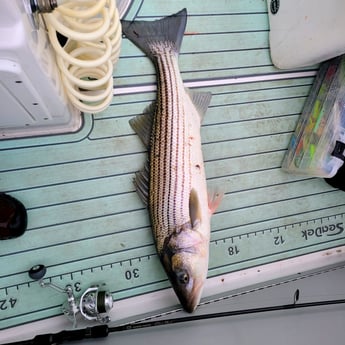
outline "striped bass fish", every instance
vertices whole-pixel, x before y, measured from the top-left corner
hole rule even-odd
[[[148,149],[149,155],[147,162],[142,170],[136,174],[135,183],[137,192],[149,210],[157,253],[175,292],[183,308],[188,312],[193,312],[199,303],[208,269],[210,230],[210,219],[220,202],[222,194],[216,192],[208,193],[206,184],[200,134],[200,126],[211,99],[211,94],[191,91],[185,88],[178,68],[178,57],[187,19],[187,10],[183,10],[175,14],[156,21],[122,21],[123,33],[153,61],[157,74],[157,99],[144,113],[130,120],[130,124]]]

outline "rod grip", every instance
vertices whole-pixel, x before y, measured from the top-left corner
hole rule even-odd
[[[33,345],[50,345],[61,344],[67,342],[75,341],[84,339],[97,338],[107,337],[109,333],[109,329],[107,325],[98,325],[100,326],[89,327],[84,329],[70,330],[65,330],[58,333],[52,334],[47,334],[37,335],[33,340]]]

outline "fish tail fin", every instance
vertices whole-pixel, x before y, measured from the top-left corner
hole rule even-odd
[[[159,54],[158,47],[162,47],[165,49],[170,48],[174,52],[179,53],[187,20],[187,10],[183,9],[177,13],[155,21],[121,21],[122,25],[122,30],[125,36],[144,52],[151,60],[155,61],[155,56]]]

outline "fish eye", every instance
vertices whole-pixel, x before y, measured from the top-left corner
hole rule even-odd
[[[184,284],[185,285],[189,283],[189,276],[187,272],[183,271],[178,273],[177,274],[177,279],[180,284]]]

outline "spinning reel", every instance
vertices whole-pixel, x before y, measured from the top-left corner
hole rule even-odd
[[[101,289],[105,286],[91,286],[83,293],[78,300],[74,295],[72,287],[68,285],[64,288],[58,286],[50,282],[45,282],[43,279],[47,270],[44,265],[35,265],[29,271],[29,276],[34,280],[38,281],[41,287],[49,287],[59,292],[67,294],[67,301],[62,306],[63,313],[73,322],[73,327],[77,327],[77,315],[80,313],[85,320],[97,321],[101,323],[108,323],[110,319],[109,315],[100,315],[105,314],[113,307],[113,299],[111,293]]]

